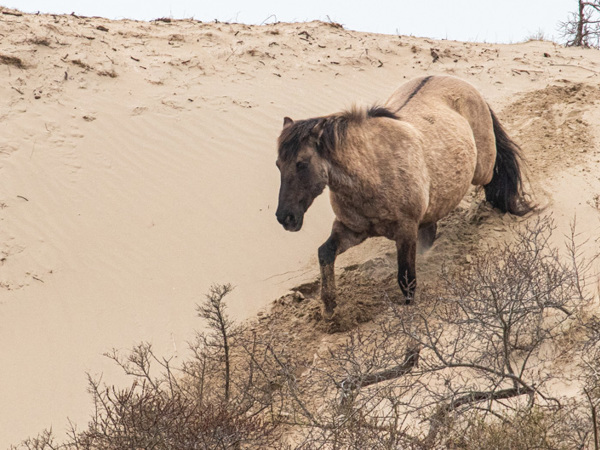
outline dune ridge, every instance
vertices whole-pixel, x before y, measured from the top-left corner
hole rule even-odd
[[[143,22],[72,16],[0,14],[0,314],[3,363],[0,369],[0,445],[7,446],[47,426],[61,432],[68,417],[84,425],[89,413],[85,371],[119,382],[118,372],[100,354],[113,348],[127,348],[140,341],[150,341],[159,354],[181,357],[199,324],[194,307],[212,282],[230,282],[237,286],[230,300],[230,312],[238,319],[250,318],[292,287],[317,277],[316,248],[327,238],[333,216],[325,194],[310,208],[301,234],[286,234],[274,220],[279,176],[275,167],[275,142],[284,116],[302,118],[327,114],[351,106],[382,102],[402,81],[425,74],[451,74],[465,79],[480,89],[524,150],[531,167],[531,182],[541,201],[564,231],[576,213],[582,233],[598,236],[598,210],[592,199],[600,192],[598,139],[600,54],[595,50],[567,49],[550,42],[534,41],[509,45],[481,44],[354,32],[329,22],[278,23],[261,26],[181,20]],[[512,219],[477,210],[481,197],[475,192],[466,199],[433,252],[420,256],[423,275],[435,271],[427,262],[443,254],[462,257],[483,239],[501,239]],[[372,261],[373,270],[393,270],[388,242],[374,239],[340,258],[339,269]],[[459,227],[469,213],[473,221]]]

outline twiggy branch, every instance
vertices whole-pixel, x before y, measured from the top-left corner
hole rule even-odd
[[[335,384],[344,392],[349,392],[364,387],[398,378],[410,372],[418,363],[420,348],[418,347],[410,347],[406,352],[405,361],[401,364],[391,368],[361,377],[349,377]]]
[[[431,426],[425,442],[433,442],[437,436],[440,428],[449,413],[458,409],[463,406],[484,401],[496,401],[515,397],[527,394],[531,394],[534,392],[531,388],[523,387],[518,387],[493,391],[474,391],[462,396],[439,408],[437,412],[430,418]]]
[[[593,431],[594,439],[594,450],[600,450],[600,444],[598,438],[598,430],[597,415],[596,406],[593,401],[589,392],[585,387],[584,392],[589,402],[590,406],[592,422]]]

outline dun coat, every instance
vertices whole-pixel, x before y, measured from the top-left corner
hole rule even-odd
[[[327,116],[295,121],[286,116],[279,140],[277,165],[282,176],[276,218],[288,231],[298,231],[302,226],[304,214],[318,195],[329,185],[331,204],[336,217],[330,236],[318,251],[321,274],[321,293],[324,317],[329,318],[333,315],[336,302],[334,263],[337,255],[373,236],[384,236],[396,242],[398,259],[398,282],[408,304],[413,297],[416,284],[415,264],[417,239],[429,247],[435,238],[437,221],[452,211],[460,202],[471,184],[484,186],[486,198],[491,204],[502,211],[523,216],[533,208],[523,197],[519,148],[507,135],[494,114],[479,92],[470,84],[457,78],[446,76],[432,76],[412,80],[397,89],[383,106],[352,110]]]

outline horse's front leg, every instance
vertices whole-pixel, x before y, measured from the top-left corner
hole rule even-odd
[[[336,291],[334,267],[336,257],[348,249],[363,242],[368,236],[366,232],[361,233],[357,233],[351,230],[336,219],[333,224],[331,235],[325,243],[319,247],[318,252],[319,261],[321,272],[321,298],[323,302],[323,318],[330,319],[333,315],[336,304]]]
[[[398,231],[396,238],[398,269],[397,277],[399,286],[403,293],[406,299],[406,304],[410,304],[413,298],[416,287],[416,255],[418,228],[417,224],[404,224]]]

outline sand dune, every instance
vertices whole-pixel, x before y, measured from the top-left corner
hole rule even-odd
[[[0,340],[3,361],[0,367],[0,446],[6,446],[51,425],[60,434],[69,418],[84,425],[91,410],[86,391],[86,371],[118,383],[119,375],[101,354],[113,347],[125,349],[142,340],[152,342],[160,355],[185,357],[186,343],[200,326],[194,308],[212,282],[230,282],[237,286],[229,304],[233,317],[251,317],[292,286],[316,277],[316,248],[328,235],[333,216],[325,195],[319,198],[308,213],[302,233],[286,233],[274,219],[279,178],[275,165],[275,141],[285,115],[298,118],[327,114],[352,105],[382,102],[402,81],[425,74],[452,74],[466,79],[480,89],[526,151],[539,201],[554,215],[561,230],[565,230],[576,213],[580,231],[597,238],[600,215],[593,196],[600,193],[598,136],[600,55],[594,50],[566,49],[552,43],[535,41],[511,45],[478,44],[352,32],[335,25],[319,22],[257,26],[189,21],[119,21],[71,16],[1,14],[0,19]],[[343,255],[341,266],[385,255],[390,246],[376,239]],[[454,244],[448,235],[437,251],[451,251]]]

